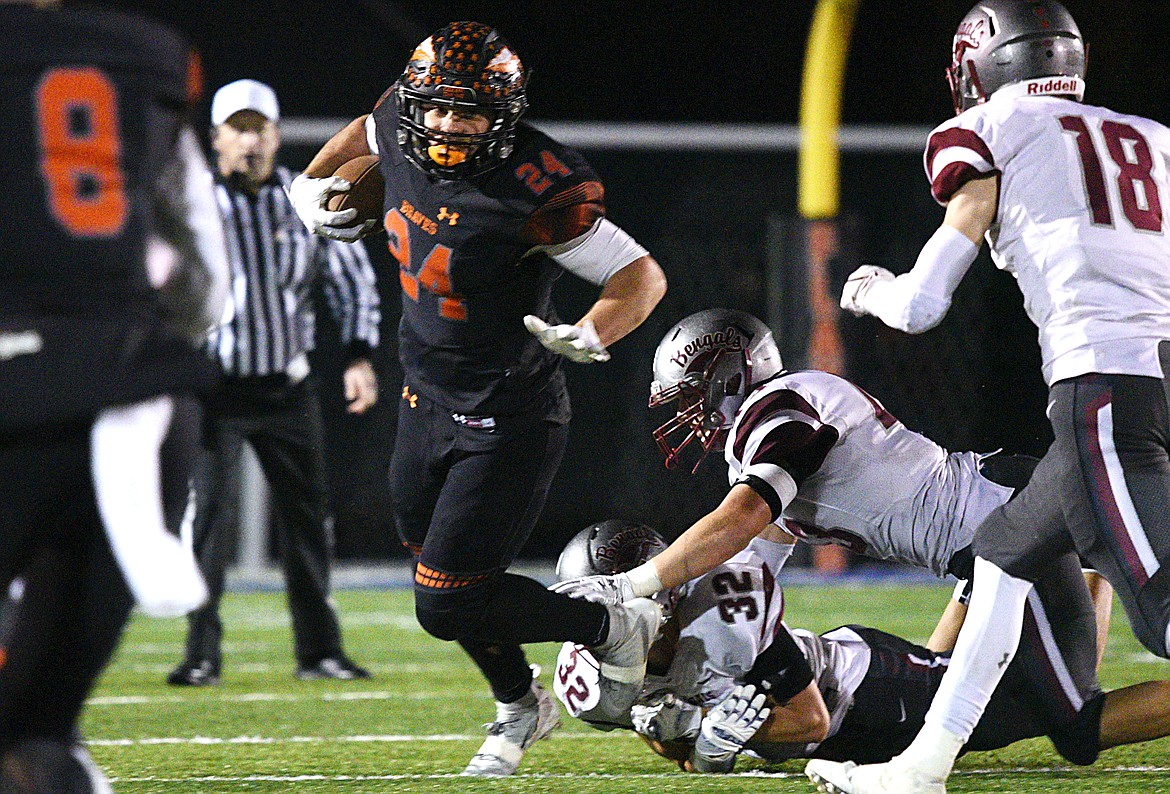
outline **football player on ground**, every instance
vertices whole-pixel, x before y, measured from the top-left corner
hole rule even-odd
[[[922,249],[912,271],[899,277],[877,267],[855,271],[845,286],[841,306],[910,332],[922,332],[939,322],[986,236],[996,265],[1016,275],[1030,317],[1038,325],[1044,377],[1051,388],[1047,413],[1056,438],[1019,498],[992,512],[975,537],[977,580],[970,612],[943,685],[918,740],[885,767],[810,766],[810,774],[838,791],[943,793],[956,753],[973,729],[1019,639],[1026,600],[1047,561],[1074,548],[1116,588],[1136,636],[1154,655],[1170,657],[1170,512],[1170,246],[1165,208],[1170,199],[1170,130],[1154,121],[1084,104],[1085,45],[1072,15],[1055,0],[988,0],[975,6],[957,27],[949,73],[957,117],[937,127],[929,139],[924,160],[933,196],[947,207],[943,224]]]
[[[479,23],[457,21],[419,44],[401,76],[368,115],[357,118],[326,144],[291,187],[290,195],[304,223],[321,235],[352,239],[369,225],[354,223],[356,208],[331,213],[325,199],[349,184],[331,174],[354,157],[376,153],[385,183],[384,224],[399,270],[403,310],[398,344],[405,377],[390,473],[397,531],[416,558],[415,601],[419,624],[434,637],[458,642],[487,677],[497,704],[497,720],[464,775],[513,774],[525,749],[558,725],[556,702],[534,679],[520,645],[536,641],[570,640],[594,647],[606,664],[640,679],[646,649],[660,619],[658,606],[647,600],[617,610],[551,593],[534,580],[505,572],[533,529],[565,447],[570,411],[561,359],[583,364],[608,360],[607,347],[640,325],[665,292],[665,277],[649,253],[605,216],[602,184],[582,157],[519,120],[527,107],[525,69],[497,31]],[[551,284],[563,269],[602,287],[599,299],[576,324],[561,324],[550,301]]]
[[[802,540],[844,544],[859,554],[916,565],[943,577],[948,573],[970,580],[973,560],[970,549],[977,525],[1027,481],[1031,458],[950,452],[901,424],[878,401],[847,380],[818,370],[785,372],[769,329],[755,317],[735,310],[712,309],[686,317],[667,332],[655,353],[650,406],[677,404],[675,415],[654,434],[670,465],[688,448],[698,447],[700,464],[709,451],[724,449],[731,491],[718,507],[687,530],[655,559],[617,576],[583,578],[554,584],[556,591],[611,604],[672,588],[703,574],[735,555],[764,530],[774,527]],[[1051,558],[1038,588],[1029,600],[1024,672],[1033,676],[1039,702],[1053,724],[1068,723],[1071,731],[1082,708],[1098,708],[1102,697],[1096,676],[1097,641],[1095,611],[1075,551]],[[1060,748],[1065,755],[1092,762],[1072,746]]]
[[[110,786],[79,741],[78,722],[86,697],[115,649],[135,599],[147,614],[176,616],[200,604],[207,592],[192,558],[176,536],[187,498],[188,463],[197,443],[199,420],[194,394],[214,377],[193,344],[223,313],[227,292],[226,254],[209,172],[187,116],[198,95],[197,69],[188,46],[174,31],[134,16],[91,8],[64,9],[40,0],[33,3],[0,2],[0,121],[6,133],[0,163],[6,186],[0,198],[0,475],[0,645],[0,790],[7,792],[107,792]]]
[[[600,729],[628,728],[637,731],[653,749],[691,771],[730,772],[741,749],[771,761],[801,758],[886,760],[907,747],[921,725],[950,657],[873,628],[851,625],[818,635],[782,623],[785,601],[777,572],[791,552],[792,542],[770,527],[724,564],[664,595],[671,612],[650,652],[646,679],[639,685],[608,681],[587,649],[567,642],[560,651],[553,688],[571,714]],[[1082,709],[1075,721],[1077,740],[1084,754],[1095,756],[1101,749],[1170,735],[1170,681],[1150,681],[1104,694],[1101,709]],[[571,540],[558,560],[557,578],[626,571],[660,553],[667,544],[652,528],[612,519],[588,527]],[[1058,728],[1067,736],[1068,726],[1049,723],[1046,710],[1036,708],[1037,693],[1017,656],[964,750],[990,750]]]

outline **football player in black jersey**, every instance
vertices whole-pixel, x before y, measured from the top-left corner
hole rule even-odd
[[[357,118],[327,143],[289,190],[295,207],[310,229],[325,236],[353,240],[372,224],[355,222],[356,209],[330,212],[325,199],[350,185],[331,174],[352,158],[376,153],[386,185],[383,224],[399,266],[403,311],[398,342],[405,375],[391,476],[396,523],[403,542],[416,557],[415,592],[417,618],[430,635],[459,642],[487,677],[497,703],[497,719],[465,775],[505,775],[514,772],[525,749],[557,725],[555,704],[534,679],[521,649],[522,643],[569,639],[599,648],[604,661],[619,668],[638,655],[622,649],[648,643],[659,621],[657,606],[648,600],[618,611],[550,593],[536,581],[506,572],[534,525],[563,452],[570,413],[561,358],[584,364],[608,360],[607,347],[637,327],[664,295],[665,279],[653,257],[605,216],[602,184],[583,157],[519,120],[527,107],[525,70],[515,52],[493,28],[473,22],[456,22],[441,29],[416,47],[402,75],[368,115]],[[576,324],[561,324],[550,301],[551,284],[563,269],[602,287],[600,298]]]
[[[0,612],[0,790],[16,792],[85,792],[110,790],[78,739],[77,724],[86,696],[115,648],[135,598],[148,615],[178,615],[199,604],[206,592],[193,559],[175,536],[187,494],[186,463],[195,444],[199,420],[192,394],[213,376],[192,342],[223,314],[227,261],[209,173],[193,131],[185,123],[188,107],[197,96],[198,72],[187,44],[171,30],[134,16],[95,9],[60,9],[53,3],[0,3],[0,170],[7,184],[0,201],[0,455],[0,592],[7,595]]]

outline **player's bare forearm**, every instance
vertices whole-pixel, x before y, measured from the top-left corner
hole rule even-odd
[[[666,550],[651,560],[665,589],[675,587],[704,574],[726,561],[740,551],[771,522],[771,511],[764,499],[749,487],[741,484],[733,487],[720,506],[694,524],[674,541]]]
[[[1152,680],[1108,692],[1100,717],[1099,742],[1102,749],[1160,738],[1170,735],[1170,680]]]
[[[967,609],[966,605],[952,599],[948,603],[926,646],[929,650],[939,653],[953,650],[960,630],[966,617]]]
[[[773,705],[768,718],[754,736],[752,742],[781,743],[800,743],[821,742],[827,737],[830,721],[828,709],[814,679],[807,687],[781,706]]]
[[[633,261],[614,274],[605,285],[598,300],[576,325],[581,325],[587,320],[592,321],[602,345],[607,347],[632,331],[642,323],[666,293],[666,279],[660,267],[654,259],[647,255]]]
[[[330,176],[343,164],[359,156],[371,154],[366,138],[365,123],[367,116],[363,115],[355,119],[325,143],[303,171],[308,177],[321,178]]]
[[[968,181],[957,191],[947,204],[944,224],[952,227],[964,235],[977,246],[981,245],[984,235],[994,222],[997,213],[999,182],[999,176],[994,174],[987,177]]]

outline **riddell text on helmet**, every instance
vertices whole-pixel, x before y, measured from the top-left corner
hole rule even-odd
[[[1077,78],[1061,77],[1050,78],[1031,81],[1027,83],[1027,95],[1045,95],[1052,94],[1073,93],[1077,92]]]

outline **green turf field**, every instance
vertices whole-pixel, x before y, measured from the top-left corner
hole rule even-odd
[[[562,728],[530,750],[516,778],[482,782],[456,777],[482,739],[481,724],[493,718],[493,706],[484,684],[455,646],[433,640],[415,625],[409,591],[340,591],[337,596],[350,655],[371,668],[376,677],[364,682],[302,682],[295,680],[286,607],[281,594],[230,595],[224,600],[225,664],[221,686],[197,690],[168,687],[162,680],[181,655],[185,621],[135,618],[115,660],[92,697],[83,724],[94,757],[109,774],[118,792],[557,792],[812,792],[799,762],[769,767],[742,758],[732,777],[684,775],[651,753],[631,734],[597,732],[566,716]],[[962,760],[948,787],[951,792],[1170,792],[1170,740],[1107,751],[1092,769],[1069,767],[1044,740],[1033,740],[996,753],[975,753]],[[862,587],[788,587],[786,621],[821,631],[849,621],[873,625],[923,642],[951,592],[947,587],[870,585]],[[1147,654],[1134,640],[1118,607],[1102,674],[1106,689],[1170,674],[1170,665]],[[543,666],[546,685],[557,649],[551,644],[531,647],[530,658]]]

